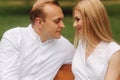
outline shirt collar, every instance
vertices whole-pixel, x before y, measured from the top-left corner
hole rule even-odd
[[[34,37],[36,37],[34,38],[38,40],[41,41],[40,36],[36,33],[32,27],[32,24],[29,24],[28,29],[33,36]],[[41,42],[42,44],[51,43],[59,39],[51,39],[44,42]]]
[[[35,32],[31,24],[29,24],[28,29],[34,37],[38,40],[40,40],[40,36]]]

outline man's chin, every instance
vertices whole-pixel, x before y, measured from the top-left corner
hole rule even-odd
[[[55,38],[58,39],[62,36],[60,35]]]

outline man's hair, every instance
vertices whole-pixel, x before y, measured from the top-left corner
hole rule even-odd
[[[43,6],[46,4],[53,4],[59,7],[60,7],[60,5],[57,0],[37,0],[34,4],[31,11],[30,12],[30,19],[33,25],[34,23],[36,18],[38,17],[42,19],[43,20],[45,20],[46,15],[43,10]]]

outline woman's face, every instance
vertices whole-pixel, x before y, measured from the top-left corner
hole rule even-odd
[[[74,16],[74,21],[73,26],[80,34],[81,32],[81,30],[83,26],[83,22],[81,13],[77,10],[74,10],[74,14],[73,18]]]

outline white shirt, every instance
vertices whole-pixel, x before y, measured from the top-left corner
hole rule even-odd
[[[34,31],[31,26],[30,24],[29,27],[25,28],[21,28],[19,27],[9,30],[6,32],[4,34],[1,40],[0,45],[0,80],[53,80],[57,72],[63,63],[64,64],[71,63],[72,61],[73,56],[74,52],[74,48],[72,44],[62,36],[61,37],[60,39],[56,39],[45,41],[43,44],[40,39],[40,38]]]
[[[120,50],[120,46],[117,43],[113,42],[108,43],[104,42],[103,41],[99,43],[97,47],[95,49],[87,59],[86,61],[85,56],[85,45],[82,45],[82,42],[80,41],[74,56],[72,64],[72,70],[75,77],[75,80],[104,80],[106,72],[107,72],[108,63],[111,57],[116,51]]]

